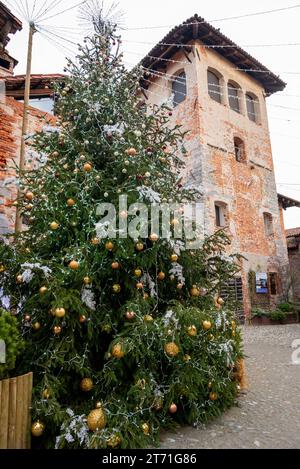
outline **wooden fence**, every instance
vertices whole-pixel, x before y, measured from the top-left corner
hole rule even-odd
[[[29,449],[30,447],[31,433],[30,435],[31,417],[30,413],[32,394],[32,381],[33,375],[30,373],[23,376],[0,381],[0,449]]]

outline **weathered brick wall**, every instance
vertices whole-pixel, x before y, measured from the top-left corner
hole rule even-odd
[[[17,196],[16,175],[14,167],[18,164],[19,159],[21,134],[23,111],[23,104],[11,98],[6,98],[3,103],[0,100],[0,234],[11,232],[14,228],[15,216],[15,208],[13,204]],[[53,121],[53,117],[33,108],[29,108],[29,126],[28,133],[33,133],[39,130],[48,122]]]
[[[242,274],[244,294],[244,308],[247,314],[251,310],[248,276],[250,270],[258,272],[277,272],[280,276],[280,285],[279,294],[267,298],[270,305],[276,304],[287,289],[288,272],[289,268],[286,241],[277,195],[264,91],[262,85],[245,73],[235,70],[236,66],[212,50],[205,48],[197,41],[197,50],[189,54],[190,64],[183,53],[179,52],[172,58],[175,62],[166,65],[165,78],[157,78],[149,88],[149,102],[158,104],[171,95],[172,76],[184,68],[187,78],[187,99],[174,108],[172,121],[183,125],[184,129],[189,131],[186,140],[189,152],[187,160],[186,178],[200,189],[203,194],[205,227],[205,232],[210,235],[215,229],[215,202],[227,203],[228,208],[228,232],[232,240],[231,252],[238,252],[247,258],[242,263]],[[253,122],[248,118],[245,101],[241,100],[241,113],[237,113],[228,106],[227,80],[232,80],[239,84],[244,95],[249,91],[258,97],[260,110],[259,123]],[[224,77],[224,93],[222,104],[215,101],[208,95],[207,74],[208,67],[215,69]],[[236,161],[234,149],[234,139],[237,135],[245,142],[246,163]],[[274,233],[266,237],[263,216],[264,211],[270,213],[273,218]]]

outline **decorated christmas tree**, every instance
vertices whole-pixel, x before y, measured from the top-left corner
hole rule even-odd
[[[0,246],[0,285],[9,301],[5,308],[18,317],[26,347],[19,364],[19,371],[34,371],[33,422],[33,444],[40,447],[74,448],[145,447],[158,441],[160,430],[181,423],[198,424],[218,415],[235,402],[238,387],[233,377],[233,368],[241,353],[239,328],[220,295],[221,289],[238,270],[233,258],[225,256],[229,241],[224,233],[218,232],[194,247],[184,234],[176,238],[186,205],[198,199],[197,191],[181,184],[185,155],[182,129],[167,124],[172,110],[166,105],[145,109],[140,92],[141,70],[128,72],[122,64],[122,56],[119,52],[120,40],[112,24],[104,23],[92,38],[86,39],[75,62],[68,62],[68,78],[57,88],[57,127],[44,126],[44,130],[26,140],[37,169],[20,173],[20,197],[17,203],[29,228]],[[171,214],[169,221],[163,220],[155,230],[150,210],[160,205],[163,213]],[[126,207],[120,205],[120,196],[126,197]],[[118,221],[110,217],[114,212],[116,207]]]

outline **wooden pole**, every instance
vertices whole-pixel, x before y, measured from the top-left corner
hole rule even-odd
[[[31,73],[32,58],[33,40],[33,36],[36,31],[34,23],[30,21],[29,28],[28,48],[27,59],[27,65],[25,85],[24,98],[23,121],[22,125],[21,144],[20,154],[19,167],[20,171],[24,170],[25,164],[25,137],[27,133],[28,129],[28,111],[30,95]],[[22,232],[22,218],[19,209],[17,209],[16,213],[15,232]],[[18,192],[18,198],[20,193],[20,189]]]

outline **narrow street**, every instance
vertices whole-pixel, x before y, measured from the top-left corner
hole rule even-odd
[[[162,436],[162,448],[218,449],[241,448],[300,448],[300,408],[299,404],[300,386],[300,365],[292,365],[293,341],[300,338],[300,324],[293,325],[254,327],[244,327],[245,353],[249,384],[249,392],[239,398],[239,406],[231,409],[219,419],[200,429],[186,428],[178,430],[176,434],[169,434]]]

